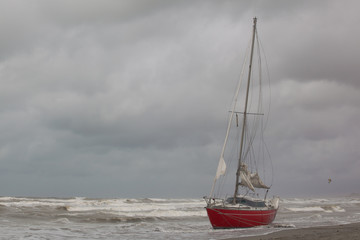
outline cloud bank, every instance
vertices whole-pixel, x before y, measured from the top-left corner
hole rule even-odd
[[[39,1],[1,1],[0,28],[2,37],[0,44],[0,173],[0,195],[33,196],[143,197],[201,197],[209,192],[216,168],[225,132],[227,112],[241,68],[246,46],[250,36],[252,17],[256,15],[259,19],[258,30],[268,60],[272,84],[272,109],[267,138],[275,170],[273,194],[289,196],[308,195],[335,195],[359,192],[360,151],[357,144],[360,134],[359,50],[360,34],[358,28],[360,18],[356,12],[359,4],[354,1],[343,3],[335,1],[305,1],[298,3],[279,1],[183,1],[179,2],[159,1],[63,1],[59,2]],[[334,179],[331,184],[326,183],[328,178]]]

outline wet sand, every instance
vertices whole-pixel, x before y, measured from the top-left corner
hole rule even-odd
[[[299,229],[290,229],[282,230],[278,232],[271,233],[267,235],[247,237],[243,237],[227,239],[228,240],[280,240],[291,239],[314,240],[320,239],[327,240],[360,240],[360,223],[352,223],[354,224],[338,225],[334,226],[316,227],[307,228]]]

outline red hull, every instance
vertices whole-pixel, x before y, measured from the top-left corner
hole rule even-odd
[[[206,208],[209,219],[211,224],[213,228],[245,228],[263,225],[267,225],[271,223],[275,218],[278,209],[264,210],[239,210],[235,209],[213,208]]]

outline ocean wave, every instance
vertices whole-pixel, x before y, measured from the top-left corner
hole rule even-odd
[[[147,221],[176,218],[206,217],[206,211],[204,211],[205,203],[199,199],[158,199],[154,198],[130,199],[89,199],[80,197],[67,199],[31,198],[13,198],[8,197],[0,199],[0,205],[2,209],[6,209],[20,216],[22,215],[33,216],[44,218],[48,216],[54,219],[62,218],[73,219],[77,221],[114,222],[128,222]]]
[[[298,207],[286,207],[287,210],[294,212],[325,212],[329,213],[336,212],[345,212],[345,209],[344,209],[339,206],[327,205],[323,205],[325,206],[316,206]]]
[[[281,199],[281,203],[288,204],[302,204],[300,205],[307,204],[313,204],[322,203],[326,203],[331,201],[330,199],[318,198],[288,198],[286,199]]]
[[[55,220],[52,222],[57,223],[68,224],[72,222],[67,218],[60,218]]]
[[[118,209],[110,208],[103,208],[99,209],[89,208],[79,207],[81,208],[65,206],[67,207],[60,208],[60,210],[66,210],[67,212],[79,215],[84,215],[93,212],[109,214],[120,216],[131,217],[152,217],[165,218],[188,217],[206,217],[206,212],[202,209],[199,210],[195,209],[181,210],[183,209],[167,209],[169,208],[161,209],[157,209],[148,207],[144,208],[122,208]]]
[[[326,205],[324,204],[331,205],[340,205],[345,206],[343,205],[352,206],[356,206],[360,203],[360,199],[359,198],[351,197],[339,197],[335,198],[327,198],[329,199],[321,198],[289,198],[281,199],[280,205],[295,206],[311,206]]]
[[[79,207],[79,211],[82,206],[85,210],[89,210],[89,208],[109,208],[113,207],[144,208],[148,206],[173,208],[186,207],[204,207],[204,202],[198,199],[194,200],[185,200],[176,199],[178,200],[166,199],[152,199],[148,198],[140,199],[90,199],[82,198],[60,199],[36,198],[24,198],[2,197],[0,200],[0,205],[10,206],[25,207],[48,206],[60,206]]]
[[[2,223],[3,235],[10,229],[16,234],[12,236],[31,236],[36,239],[43,238],[56,239],[57,234],[61,233],[62,238],[97,238],[106,239],[110,238],[159,239],[178,239],[182,238],[197,239],[207,239],[212,238],[216,239],[233,238],[240,235],[242,236],[259,235],[288,228],[299,228],[312,226],[340,224],[360,221],[360,214],[357,205],[360,199],[352,198],[330,198],[325,200],[320,198],[314,199],[283,199],[276,219],[273,224],[253,229],[212,230],[204,208],[206,204],[202,199],[178,199],[144,198],[139,199],[129,198],[93,199],[81,197],[64,199],[58,198],[26,198],[0,197],[0,219]],[[7,236],[1,236],[5,239],[11,239]]]

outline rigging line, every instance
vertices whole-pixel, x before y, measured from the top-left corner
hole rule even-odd
[[[218,196],[222,196],[223,195],[223,191],[225,191],[225,186],[228,180],[229,175],[228,171],[224,174],[226,175],[221,176],[220,180],[218,184],[217,190],[217,194]],[[226,156],[226,159],[231,159],[229,160],[228,160],[226,164],[228,165],[227,167],[228,169],[232,169],[231,167],[233,164],[233,159],[235,159],[235,154],[234,154]],[[234,143],[233,146],[232,145],[231,149],[234,149]],[[234,151],[232,150],[229,152],[231,153]]]
[[[249,40],[248,45],[245,52],[245,56],[243,64],[243,67],[244,69],[246,65],[248,60],[248,57],[251,45],[251,40]],[[231,107],[234,102],[237,102],[237,89],[236,87],[233,95],[232,101],[231,101],[232,103],[230,107]],[[238,81],[237,80],[238,86],[242,85],[243,71],[243,69],[239,74],[237,78],[238,79],[240,79],[240,82]]]
[[[274,173],[273,163],[272,160],[271,155],[268,148],[266,143],[264,141],[264,145],[269,158],[269,160],[271,167],[272,174],[271,175],[271,182],[270,187],[271,187],[273,183]]]
[[[235,95],[233,101],[233,109],[228,125],[226,135],[223,146],[220,158],[220,162],[222,158],[223,160],[226,145],[227,143],[230,129],[233,118],[234,112],[236,107],[237,101],[238,96],[243,78],[243,74],[245,70],[246,62],[248,53],[248,51],[244,60],[240,76],[240,81],[239,81],[237,86]],[[216,182],[218,177],[221,177],[216,175],[214,179],[209,197],[211,198],[214,192]]]
[[[254,118],[254,123],[249,125],[253,126],[247,131],[248,141],[248,146],[245,151],[244,158],[246,158],[248,154],[251,161],[251,158],[255,158],[255,150],[253,144],[258,131],[259,126],[261,126],[261,130],[263,130],[261,122],[263,122],[258,118]],[[262,98],[261,77],[261,57],[259,49],[259,47],[257,47],[258,62],[259,68],[259,87],[257,103],[257,108],[258,112],[261,112],[262,106]],[[256,171],[258,171],[258,166],[257,161],[254,161]],[[253,100],[253,95],[251,95],[250,103],[250,107],[252,106]],[[252,90],[254,88],[253,83],[254,82],[251,82],[251,86]],[[255,36],[256,38],[257,40],[257,36]],[[262,135],[261,133],[260,138]]]
[[[265,143],[264,137],[264,133],[263,132],[265,129],[266,123],[264,126],[264,122],[263,120],[259,118],[255,118],[255,121],[253,125],[253,130],[248,132],[247,135],[250,136],[249,139],[249,145],[246,152],[245,156],[248,155],[250,159],[256,157],[255,152],[254,145],[253,147],[254,139],[257,134],[258,127],[261,126],[260,137],[260,142],[258,146],[259,152],[258,156],[261,157],[262,163],[264,166],[265,164],[264,162],[265,158],[265,151],[262,150],[262,144],[260,143]],[[262,105],[263,101],[262,92],[262,66],[261,55],[259,39],[257,35],[257,31],[256,30],[257,51],[258,58],[259,72],[259,86],[258,105],[257,109],[261,112],[263,107]],[[259,162],[255,161],[255,166],[257,172],[258,170],[258,163]],[[266,121],[267,124],[268,119],[268,115]],[[269,154],[268,150],[267,148],[268,156]],[[263,175],[265,176],[265,170]]]
[[[259,110],[262,109],[262,100],[263,102],[262,93],[262,68],[261,53],[259,43],[259,39],[256,30],[256,35],[255,33],[257,45],[258,62],[259,68],[258,67],[259,74],[259,103],[258,101],[259,106]]]
[[[238,143],[240,140],[240,132],[241,131],[237,130],[234,132],[236,133],[234,137],[234,142],[233,140],[232,145],[228,152],[231,153],[228,157],[229,161],[229,168],[232,169],[234,169],[230,167],[234,164],[235,159],[236,160],[237,160],[237,156],[239,156],[239,147]],[[225,177],[226,181],[230,175],[231,174],[227,174]]]
[[[252,123],[252,127],[246,130],[246,136],[248,136],[248,141],[245,142],[248,142],[248,145],[245,152],[247,153],[245,154],[249,154],[250,148],[253,148],[253,145],[255,138],[256,137],[259,123],[258,124],[258,119],[259,118],[255,117],[255,120],[253,124]]]
[[[231,136],[233,140],[234,141],[229,141],[232,143],[231,146],[227,147],[226,155],[227,155],[226,159],[228,159],[226,164],[228,165],[228,169],[233,169],[232,166],[234,163],[234,161],[239,154],[237,150],[238,150],[238,144],[240,137],[240,131],[231,131],[236,133],[235,136]],[[226,191],[226,188],[224,187],[228,181],[228,179],[230,175],[228,171],[219,179],[217,186],[216,195],[219,196],[223,195],[224,192],[222,191]]]
[[[236,133],[233,137],[232,145],[227,148],[228,149],[226,152],[227,156],[226,159],[228,159],[227,165],[228,163],[228,166],[229,164],[228,169],[234,169],[232,166],[237,158],[238,154],[239,156],[238,149],[239,151],[238,147],[239,147],[237,143],[239,142],[240,136],[240,131],[232,131]],[[227,191],[226,190],[224,187],[228,181],[229,177],[231,176],[229,171],[223,177],[222,175],[221,182],[219,184],[217,194],[223,195],[223,191]]]
[[[269,91],[269,98],[268,96],[269,101],[268,108],[268,112],[267,117],[265,123],[265,128],[266,126],[267,125],[270,113],[271,105],[271,94],[272,96],[270,81],[271,80],[269,68],[267,58],[265,52],[265,50],[263,46],[260,38],[259,37],[257,32],[256,32],[259,48],[263,54],[264,60],[265,60],[266,72]]]
[[[267,58],[265,52],[265,50],[259,37],[257,32],[256,31],[258,45],[260,50],[262,50],[263,56],[265,60],[266,72],[267,76],[269,93],[268,102],[268,113],[262,127],[265,130],[269,121],[270,112],[271,108],[271,104],[272,96],[271,98],[272,93],[271,89],[270,80],[271,80],[269,68]],[[273,182],[274,172],[273,163],[271,157],[271,155],[266,143],[263,138],[265,148],[268,156],[272,171],[271,178],[271,185],[269,186],[272,186]]]
[[[251,136],[251,137],[249,141],[249,146],[246,153],[250,155],[250,158],[257,159],[256,162],[254,159],[254,168],[253,167],[253,165],[251,165],[252,170],[253,169],[255,168],[256,172],[260,171],[259,170],[259,165],[261,162],[264,167],[264,157],[262,157],[263,152],[262,143],[264,142],[262,138],[263,138],[263,134],[261,130],[259,135],[258,133],[257,133],[259,129],[259,125],[261,125],[262,120],[263,119],[259,117],[255,117],[256,120],[254,125],[252,133],[247,134]],[[257,146],[254,145],[255,139],[258,134],[259,136],[259,140],[256,145]],[[257,150],[256,152],[255,150],[255,146]]]

